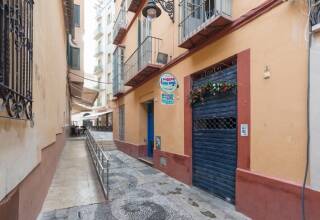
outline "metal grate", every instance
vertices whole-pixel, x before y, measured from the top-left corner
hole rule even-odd
[[[1,114],[1,117],[6,117],[16,119],[25,119],[32,120],[32,81],[33,47],[33,0],[0,0],[0,111],[6,110],[6,115]]]
[[[121,140],[125,140],[125,106],[123,105],[119,107],[119,139]]]
[[[193,128],[196,130],[204,130],[223,129],[236,129],[237,127],[237,121],[235,117],[227,117],[225,118],[216,118],[202,119],[194,120],[193,123]]]

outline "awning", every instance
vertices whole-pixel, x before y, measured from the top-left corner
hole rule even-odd
[[[112,110],[107,111],[103,112],[95,113],[82,117],[82,119],[87,120],[93,120],[98,118],[99,116],[107,114],[112,112]]]
[[[78,96],[74,94],[72,94],[71,95],[75,100],[81,104],[86,105],[91,107],[93,106],[95,101],[99,94],[100,93],[96,90],[90,89],[85,87],[84,86],[80,95],[82,96]],[[71,87],[73,87],[72,85]],[[72,89],[71,92],[72,93]]]
[[[71,104],[72,108],[72,114],[74,114],[84,112],[92,111],[92,108],[90,106],[84,105],[78,102],[73,100]]]

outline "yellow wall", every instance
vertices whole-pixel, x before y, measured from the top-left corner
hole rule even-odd
[[[8,193],[32,171],[41,160],[40,155],[40,150],[56,141],[56,134],[63,132],[63,128],[67,122],[69,113],[66,106],[68,102],[66,95],[67,60],[66,59],[66,38],[63,9],[62,1],[58,0],[35,0],[34,9],[34,43],[33,52],[34,56],[33,69],[34,69],[33,76],[34,80],[33,85],[33,111],[35,115],[34,119],[35,125],[31,129],[29,121],[19,121],[0,118],[0,201]]]
[[[252,129],[251,136],[251,170],[264,174],[294,181],[301,182],[305,162],[306,150],[306,97],[307,69],[307,48],[303,33],[305,29],[306,19],[304,12],[304,5],[302,1],[286,2],[238,30],[211,44],[167,70],[176,76],[180,86],[176,93],[177,100],[174,106],[164,106],[160,104],[160,90],[158,85],[159,75],[125,96],[117,102],[126,105],[126,142],[137,144],[142,144],[143,136],[147,135],[138,130],[143,128],[140,124],[139,117],[141,117],[141,107],[139,98],[150,93],[154,94],[155,106],[155,136],[161,136],[162,150],[182,154],[184,150],[184,105],[183,94],[184,88],[183,81],[184,77],[227,58],[249,48],[251,52],[251,122]],[[233,13],[237,17],[264,1],[234,1]],[[159,19],[159,24],[153,23],[153,30],[164,35],[170,36],[166,31],[173,28],[167,24],[163,21],[172,22],[166,18],[167,14],[163,12]],[[266,81],[262,75],[267,64],[271,71],[271,78]],[[184,51],[174,46],[175,56]],[[174,35],[174,41],[177,41],[177,23],[176,21]],[[131,47],[131,40],[125,40],[126,49]],[[133,36],[137,30],[131,29],[127,36]],[[115,127],[117,123],[118,114],[115,110]],[[115,138],[119,137],[116,129],[115,129]],[[163,25],[159,28],[161,19]],[[171,43],[172,39],[165,42]]]

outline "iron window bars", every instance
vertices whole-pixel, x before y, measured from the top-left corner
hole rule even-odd
[[[0,0],[0,111],[1,117],[5,117],[15,119],[25,119],[32,120],[32,98],[33,46],[33,0]],[[6,113],[1,113],[6,109]]]
[[[311,25],[313,26],[319,24],[320,24],[320,1],[318,0],[313,0],[312,3],[311,11],[310,13]]]

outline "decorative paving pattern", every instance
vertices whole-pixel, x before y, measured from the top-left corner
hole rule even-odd
[[[235,211],[233,206],[196,188],[188,186],[141,162],[117,150],[107,151],[111,158],[110,162],[109,189],[109,202],[84,206],[75,207],[51,211],[43,214],[39,220],[58,220],[62,219],[73,220],[77,219],[94,220],[214,220],[242,220],[249,219]]]
[[[233,206],[198,189],[188,186],[141,162],[117,150],[113,151],[108,151],[111,156],[110,167],[110,174],[109,178],[110,184],[109,192],[110,208],[113,217],[120,220],[203,220],[222,219],[226,220],[247,219],[246,217],[235,211]]]

